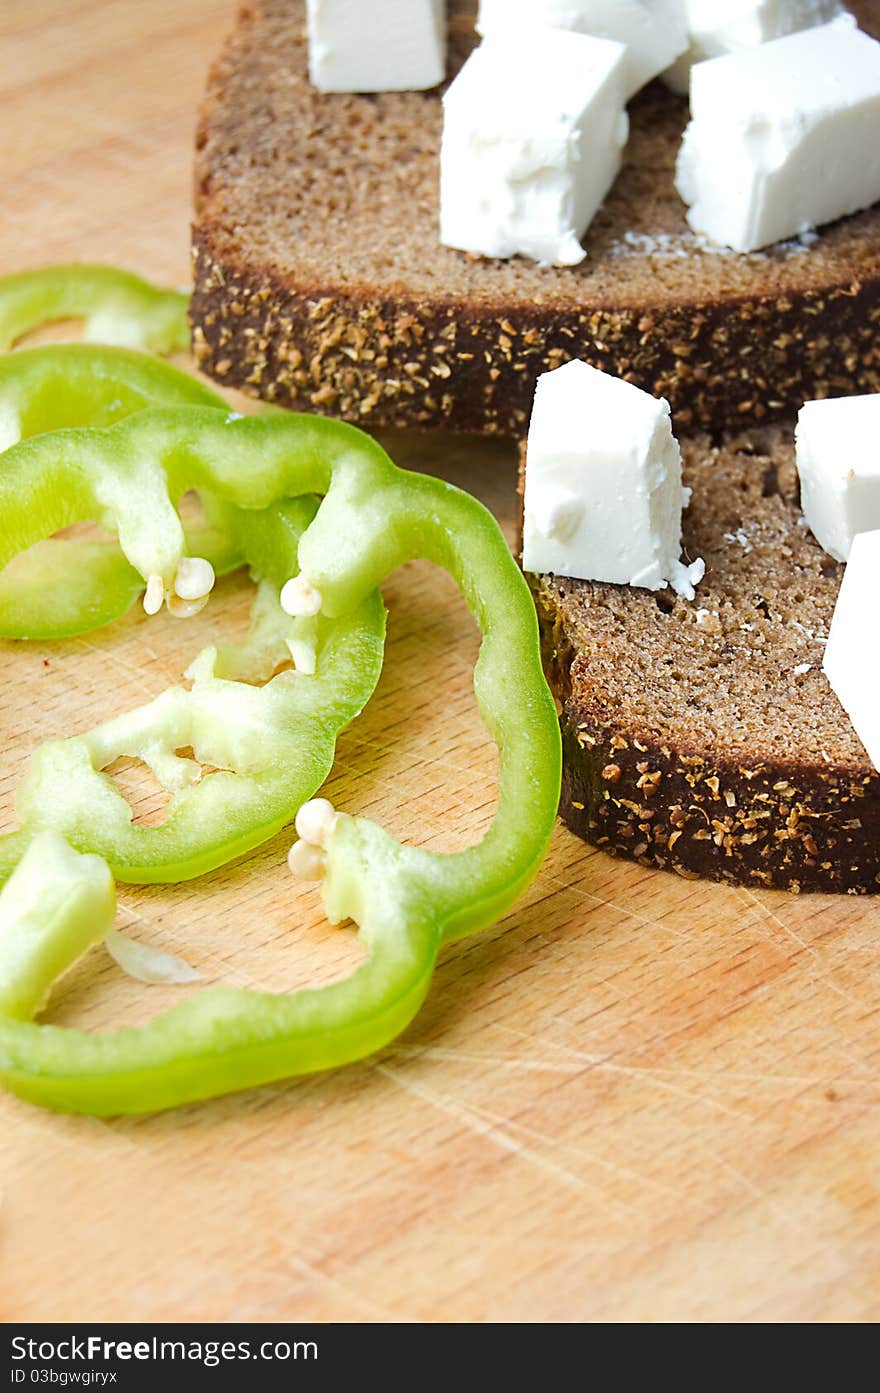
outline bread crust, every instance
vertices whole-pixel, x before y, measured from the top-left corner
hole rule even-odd
[[[303,45],[291,46],[301,1],[263,0],[246,9],[210,77],[198,132],[192,315],[195,353],[201,369],[219,381],[288,407],[342,416],[370,427],[440,427],[513,436],[524,433],[537,375],[577,356],[669,400],[679,429],[715,428],[790,414],[807,397],[880,390],[880,210],[845,220],[811,248],[749,259],[702,258],[709,271],[693,278],[704,290],[692,294],[688,261],[664,262],[652,248],[614,261],[629,234],[627,221],[657,201],[656,228],[677,227],[676,237],[689,237],[670,183],[675,133],[682,121],[668,94],[648,90],[634,114],[633,164],[589,233],[590,254],[581,268],[547,269],[473,261],[438,245],[434,192],[439,94],[394,94],[383,108],[367,97],[323,97],[308,86]],[[408,232],[436,275],[388,271],[388,249],[374,261],[359,243],[347,266],[344,242],[331,239],[333,255],[304,264],[296,244],[296,176],[311,172],[295,144],[296,131],[316,124],[335,142],[336,169],[325,178],[355,200],[347,213],[367,217],[357,195],[357,148],[343,145],[361,112],[383,132],[405,125],[408,111],[428,142],[416,161]],[[289,246],[269,254],[249,226],[266,200],[293,208]],[[453,65],[466,50],[467,0],[453,0]],[[862,0],[863,22],[880,23],[878,0]],[[705,290],[716,269],[720,288]],[[274,75],[271,102],[261,107]]]
[[[790,759],[744,762],[699,749],[677,748],[616,724],[609,710],[607,720],[596,720],[571,679],[577,662],[556,609],[549,603],[539,578],[532,578],[541,628],[546,673],[560,704],[564,762],[560,815],[573,832],[605,850],[652,868],[672,870],[684,878],[706,878],[759,888],[860,895],[880,892],[880,777],[865,758],[863,769],[846,771]]]
[[[199,369],[220,382],[286,407],[338,416],[371,427],[444,428],[519,438],[526,430],[537,376],[577,357],[669,400],[678,428],[732,427],[744,420],[770,420],[793,411],[807,398],[880,390],[880,280],[873,278],[777,300],[765,298],[721,304],[685,303],[659,317],[638,309],[509,306],[496,316],[474,306],[400,295],[390,302],[352,289],[343,296],[332,286],[299,287],[292,277],[237,261],[216,248],[223,238],[206,215],[194,231],[193,345]]]

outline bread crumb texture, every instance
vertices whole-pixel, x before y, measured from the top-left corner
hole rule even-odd
[[[671,594],[546,576],[530,578],[538,605],[546,670],[561,707],[565,765],[561,813],[571,829],[598,845],[651,866],[759,887],[865,893],[880,891],[880,781],[820,666],[843,570],[811,536],[801,517],[790,428],[758,428],[713,444],[709,436],[684,443],[684,478],[693,489],[692,504],[684,516],[683,549],[686,557],[704,556],[708,570],[692,604]]]
[[[193,320],[194,348],[201,368],[219,381],[285,406],[336,415],[370,426],[441,426],[514,436],[524,432],[537,375],[577,356],[670,400],[678,430],[774,419],[810,397],[880,390],[880,209],[869,210],[821,230],[821,235],[747,255],[731,253],[690,232],[673,185],[674,162],[687,115],[687,103],[655,82],[631,103],[632,132],[622,173],[586,236],[587,260],[573,268],[547,268],[519,258],[508,261],[481,260],[439,245],[439,154],[442,114],[439,92],[362,95],[321,95],[309,84],[303,0],[260,0],[241,9],[238,24],[210,75],[197,136]],[[475,42],[473,0],[450,0],[449,76],[453,75]],[[864,28],[880,37],[880,0],[853,4]]]

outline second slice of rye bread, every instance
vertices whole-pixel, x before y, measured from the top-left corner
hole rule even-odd
[[[802,522],[790,429],[762,428],[713,447],[708,438],[683,442],[684,479],[694,490],[683,528],[684,555],[704,558],[708,569],[692,603],[662,592],[545,576],[529,577],[538,606],[547,675],[561,708],[565,763],[561,814],[571,829],[599,846],[651,866],[759,887],[868,893],[880,891],[880,780],[820,666],[843,570],[824,552]]]

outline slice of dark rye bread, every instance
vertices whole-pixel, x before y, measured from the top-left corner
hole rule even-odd
[[[527,421],[536,376],[577,356],[669,399],[678,430],[772,418],[813,396],[880,390],[880,207],[838,222],[808,247],[784,244],[750,256],[709,249],[688,231],[672,172],[688,105],[655,82],[631,104],[632,133],[622,174],[586,236],[587,259],[574,268],[544,268],[519,258],[507,262],[476,259],[441,246],[438,239],[438,157],[442,120],[439,92],[323,96],[308,83],[304,0],[252,0],[211,71],[196,140],[193,321],[195,351],[202,369],[220,381],[289,407],[338,415],[372,426],[437,426],[521,436]],[[450,75],[472,46],[475,0],[450,0]],[[863,27],[880,37],[880,0],[852,0]]]
[[[820,666],[843,570],[820,547],[801,519],[791,428],[762,427],[712,446],[709,437],[683,442],[684,479],[694,493],[683,520],[683,552],[689,560],[702,555],[708,567],[694,603],[660,592],[546,576],[529,576],[538,609],[546,671],[560,707],[565,761],[560,814],[572,830],[599,846],[651,866],[758,887],[866,893],[880,891],[880,780]]]

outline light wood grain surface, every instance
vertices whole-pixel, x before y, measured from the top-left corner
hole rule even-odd
[[[534,890],[503,924],[445,953],[423,1014],[396,1045],[363,1065],[147,1119],[111,1121],[54,1117],[3,1095],[0,1106],[0,1312],[7,1319],[632,1320],[874,1320],[880,1310],[880,963],[880,906],[865,900],[784,897],[680,880],[607,859],[560,829]],[[70,257],[117,262],[173,284],[188,278],[189,166],[195,110],[207,65],[233,15],[231,0],[5,0],[0,10],[0,272]],[[477,640],[451,584],[416,565],[388,585],[391,641],[382,685],[364,717],[342,740],[329,794],[344,809],[367,812],[406,838],[442,849],[475,839],[492,811],[494,760],[475,713],[469,679]],[[244,628],[249,586],[241,577],[222,582],[210,610],[189,624],[134,614],[100,634],[62,644],[0,645],[0,819],[13,826],[12,795],[34,743],[86,727],[164,690],[210,635]],[[348,971],[361,954],[353,935],[327,928],[316,891],[297,889],[284,867],[285,835],[242,863],[193,886],[121,891],[120,926],[144,941],[182,953],[213,980],[283,989]],[[59,988],[47,1018],[98,1027],[146,1019],[182,992],[128,981],[101,949],[92,951]],[[513,528],[513,457],[506,447],[400,437],[391,444],[399,460],[443,471],[484,496]],[[139,816],[156,815],[152,790],[127,775]]]

